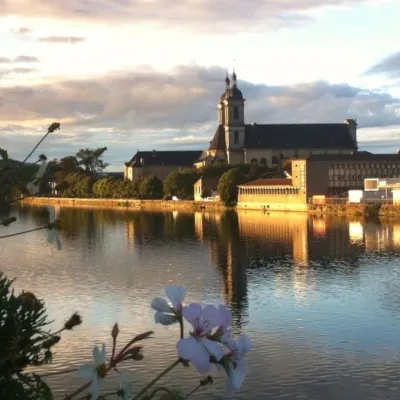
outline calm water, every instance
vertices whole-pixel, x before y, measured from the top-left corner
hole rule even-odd
[[[263,215],[257,212],[219,214],[170,212],[160,213],[62,208],[59,212],[64,223],[62,235],[63,252],[46,243],[46,232],[39,231],[1,242],[0,268],[10,277],[17,277],[15,288],[32,291],[46,302],[50,316],[58,327],[75,310],[84,316],[84,323],[73,332],[66,333],[56,348],[54,362],[45,371],[55,371],[76,366],[90,359],[92,346],[101,342],[110,346],[110,331],[114,321],[119,323],[123,342],[146,329],[155,329],[154,339],[146,343],[143,362],[128,362],[122,370],[130,369],[137,388],[176,358],[175,344],[179,334],[177,327],[168,328],[153,324],[153,313],[149,306],[153,296],[163,296],[166,284],[183,284],[188,291],[188,300],[215,304],[226,302],[234,313],[234,328],[237,333],[247,332],[255,347],[248,357],[249,373],[242,391],[234,397],[241,399],[399,399],[400,388],[400,223],[313,219],[301,214],[279,214]],[[46,212],[38,207],[13,211],[20,220],[7,229],[10,233],[39,226],[48,219]],[[86,382],[72,374],[52,377],[49,381],[59,397]],[[168,375],[168,384],[176,387],[185,380],[188,391],[197,385],[197,375],[189,368],[179,367]],[[223,375],[216,374],[216,384],[193,398],[201,399],[225,399]],[[108,380],[111,390],[116,385],[117,377]]]

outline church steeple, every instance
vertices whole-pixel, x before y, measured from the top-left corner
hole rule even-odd
[[[226,88],[225,86],[226,91],[230,89],[230,80],[228,76],[228,72],[226,75],[225,82],[226,86],[225,84]]]
[[[237,87],[237,76],[234,69],[233,68],[232,79],[232,88]]]

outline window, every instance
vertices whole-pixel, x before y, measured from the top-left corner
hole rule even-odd
[[[239,142],[239,133],[238,131],[234,131],[234,144],[238,144]]]
[[[233,111],[233,118],[235,119],[239,119],[239,110],[237,106],[234,106]]]

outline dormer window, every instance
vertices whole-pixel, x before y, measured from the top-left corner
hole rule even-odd
[[[239,119],[239,110],[238,106],[234,106],[233,111],[233,118],[235,119]]]

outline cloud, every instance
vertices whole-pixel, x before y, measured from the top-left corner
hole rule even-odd
[[[130,23],[156,23],[161,27],[165,24],[174,27],[178,26],[191,28],[195,27],[210,30],[211,26],[213,32],[222,31],[236,32],[242,28],[266,30],[276,26],[290,25],[308,22],[313,19],[306,13],[312,10],[330,7],[354,6],[362,4],[369,4],[371,0],[251,0],[251,6],[248,2],[241,0],[204,0],[200,1],[186,0],[154,0],[150,1],[132,0],[93,0],[89,1],[75,0],[51,0],[35,0],[35,7],[31,7],[31,0],[3,0],[3,4],[0,8],[0,14],[19,14],[36,17],[68,19],[98,22],[105,22],[109,24]],[[389,1],[381,0],[377,2],[383,4]]]
[[[55,158],[66,150],[106,145],[114,155],[114,163],[118,159],[121,164],[132,156],[137,147],[144,149],[160,148],[179,149],[190,148],[203,149],[211,139],[217,124],[217,102],[224,89],[225,70],[219,67],[179,66],[167,73],[163,73],[147,68],[81,79],[70,79],[43,84],[3,87],[0,96],[0,125],[9,137],[17,141],[20,134],[13,136],[16,132],[32,132],[37,135],[43,132],[48,124],[56,120],[61,122],[63,136],[58,136],[57,147],[48,147]],[[379,128],[400,125],[400,100],[387,93],[363,89],[345,84],[330,84],[324,81],[288,86],[271,86],[241,81],[239,72],[239,86],[246,100],[246,123],[292,123],[343,122],[345,118],[357,118],[360,128],[375,127],[377,131],[374,136],[379,139]]]
[[[59,43],[64,44],[62,43],[69,44],[73,44],[81,42],[85,40],[85,38],[84,37],[66,36],[51,36],[49,37],[39,37],[37,40],[41,42],[54,43]]]
[[[0,68],[0,77],[12,74],[27,74],[35,72],[37,72],[37,69],[31,68],[17,67],[15,68],[5,69],[1,70]],[[4,103],[4,99],[3,97],[3,101]],[[1,96],[0,98],[1,100]],[[1,114],[1,110],[0,112]]]
[[[32,56],[28,56],[22,55],[17,57],[12,61],[15,63],[36,63],[40,61],[37,57]]]
[[[390,55],[372,67],[368,70],[367,70],[365,74],[386,74],[393,78],[400,78],[400,51]]]
[[[13,61],[9,58],[3,57],[0,57],[0,64],[5,64],[10,63]]]
[[[18,35],[26,35],[32,33],[33,31],[32,29],[25,27],[21,27],[17,29],[12,29],[11,32]]]

